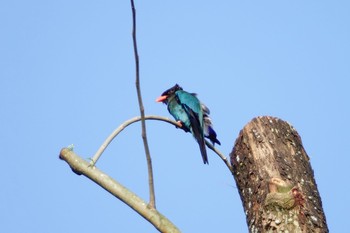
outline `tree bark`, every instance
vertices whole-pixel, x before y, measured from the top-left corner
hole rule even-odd
[[[246,216],[247,224],[250,232],[328,232],[325,215],[323,211],[322,204],[308,156],[304,150],[300,136],[290,124],[277,118],[271,117],[256,117],[242,129],[230,155],[234,175],[242,201]]]

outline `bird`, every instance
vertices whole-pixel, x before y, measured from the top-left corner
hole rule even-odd
[[[161,96],[156,99],[157,102],[161,102],[167,105],[167,108],[170,114],[174,117],[178,124],[178,127],[182,128],[186,132],[191,132],[193,136],[199,145],[200,150],[204,164],[209,164],[208,160],[204,137],[206,137],[211,141],[213,145],[217,144],[221,145],[220,141],[217,139],[217,135],[213,128],[211,120],[209,116],[210,112],[209,108],[204,104],[197,98],[197,94],[184,91],[182,87],[176,84],[174,86],[168,89],[161,94]]]

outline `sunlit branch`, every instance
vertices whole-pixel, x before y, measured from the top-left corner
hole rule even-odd
[[[60,153],[60,159],[66,161],[74,172],[79,175],[83,175],[91,180],[113,195],[126,204],[134,210],[153,225],[161,232],[179,233],[180,231],[173,223],[155,209],[148,206],[147,203],[135,194],[105,173],[100,170],[96,167],[91,165],[73,152],[72,150],[67,148],[63,148]]]
[[[141,121],[141,117],[139,116],[128,120],[123,123],[109,135],[92,158],[90,164],[94,166],[106,148],[117,135],[127,127],[132,124],[136,122]],[[206,140],[206,145],[212,150],[220,157],[231,172],[232,174],[232,167],[230,163],[224,155],[215,147],[212,144]],[[145,120],[158,120],[166,122],[178,127],[178,123],[168,118],[163,117],[154,115],[149,115],[144,117]]]

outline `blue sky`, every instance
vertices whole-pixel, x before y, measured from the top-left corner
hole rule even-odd
[[[240,129],[254,117],[264,115],[276,116],[291,123],[301,135],[304,146],[311,160],[329,226],[331,232],[341,232],[347,224],[348,202],[349,127],[350,33],[350,2],[343,1],[222,1],[218,3],[180,0],[171,2],[157,1],[136,1],[142,92],[146,113],[170,117],[164,105],[155,103],[155,98],[172,85],[179,83],[185,90],[198,93],[199,98],[210,107],[215,127],[222,145],[217,147],[228,156]],[[0,172],[3,184],[0,198],[2,230],[6,232],[156,232],[152,226],[122,203],[84,177],[74,175],[66,164],[58,159],[60,148],[73,144],[75,152],[85,158],[91,157],[109,134],[122,122],[139,114],[135,86],[135,75],[131,35],[131,14],[129,1],[5,1],[0,4],[0,87],[2,168]],[[184,232],[248,232],[240,198],[233,178],[218,157],[209,150],[209,166],[203,165],[197,144],[191,136],[164,122],[146,122],[154,168],[157,208]],[[146,166],[139,124],[134,124],[118,136],[104,153],[97,166],[148,201]]]

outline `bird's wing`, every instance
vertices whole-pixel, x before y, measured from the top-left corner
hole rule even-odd
[[[187,92],[181,90],[176,92],[176,98],[177,98],[179,103],[181,104],[185,104],[186,105],[196,113],[200,115],[202,115],[202,111],[200,102],[197,97]]]
[[[176,94],[179,103],[183,108],[187,114],[190,121],[191,126],[191,130],[193,135],[197,141],[199,145],[203,160],[204,163],[208,163],[207,153],[206,150],[203,129],[203,114],[199,100],[194,96],[191,94],[184,91],[177,91]]]
[[[203,130],[203,129],[199,120],[198,114],[196,113],[190,108],[185,104],[182,104],[187,114],[188,114],[191,125],[191,129],[192,133],[199,145],[203,161],[205,164],[208,163],[208,159],[206,150],[204,137]]]

